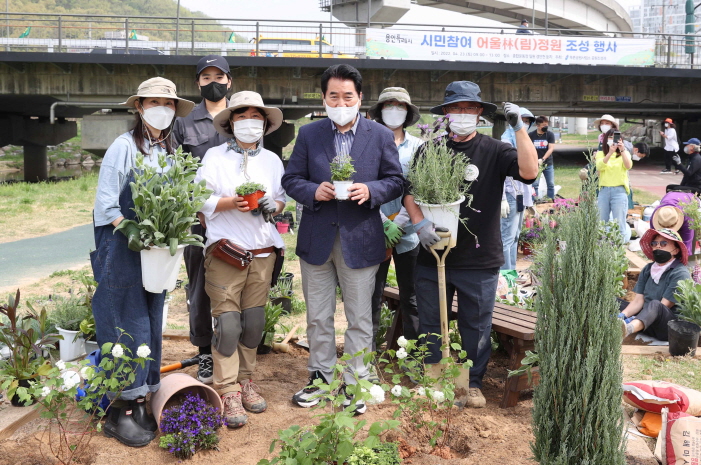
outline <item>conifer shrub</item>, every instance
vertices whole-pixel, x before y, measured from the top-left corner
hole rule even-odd
[[[621,402],[622,367],[620,362],[621,332],[616,295],[620,292],[622,262],[625,258],[619,234],[610,226],[600,222],[595,189],[598,179],[592,179],[584,184],[578,208],[562,218],[556,231],[547,231],[543,247],[536,257],[534,267],[540,282],[534,308],[538,314],[536,330],[536,350],[539,356],[540,383],[534,391],[533,425],[535,440],[531,445],[535,459],[542,465],[622,465],[625,461],[624,423]]]

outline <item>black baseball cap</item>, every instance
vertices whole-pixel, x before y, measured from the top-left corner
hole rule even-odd
[[[197,71],[196,75],[199,76],[204,69],[208,67],[215,67],[219,69],[228,75],[230,75],[230,68],[228,63],[224,57],[217,55],[209,55],[204,57],[198,62],[197,67]]]

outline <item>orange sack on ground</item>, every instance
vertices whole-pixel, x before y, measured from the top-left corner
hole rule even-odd
[[[659,414],[650,412],[646,412],[644,415],[637,428],[641,433],[651,437],[658,437],[662,427],[662,416]]]

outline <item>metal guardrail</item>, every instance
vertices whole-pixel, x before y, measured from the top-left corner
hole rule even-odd
[[[309,58],[320,57],[365,58],[365,30],[368,26],[367,22],[350,23],[280,20],[247,20],[225,19],[94,15],[7,13],[5,20],[0,19],[0,47],[7,51],[28,52],[126,54],[201,55],[211,53],[231,56],[304,57]],[[530,28],[537,35],[571,36],[576,35],[633,38],[654,38],[656,43],[655,52],[655,66],[669,68],[700,68],[700,64],[695,62],[696,55],[701,52],[701,43],[695,35],[650,34],[566,29],[546,29]],[[407,31],[476,32],[498,34],[514,34],[517,27],[482,27],[438,26],[419,24],[370,23],[370,27],[390,28],[393,33]]]

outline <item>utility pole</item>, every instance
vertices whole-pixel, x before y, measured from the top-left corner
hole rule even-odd
[[[9,40],[9,0],[6,0],[6,36]]]
[[[330,15],[329,34],[329,43],[333,43],[333,38],[332,34],[333,34],[332,28],[333,16],[333,4],[334,0],[329,0],[330,10]]]
[[[545,0],[545,35],[548,35],[548,4],[547,0]]]
[[[179,45],[179,29],[180,7],[180,0],[178,0],[177,4],[176,19],[176,26],[175,47],[175,54],[178,55]]]

